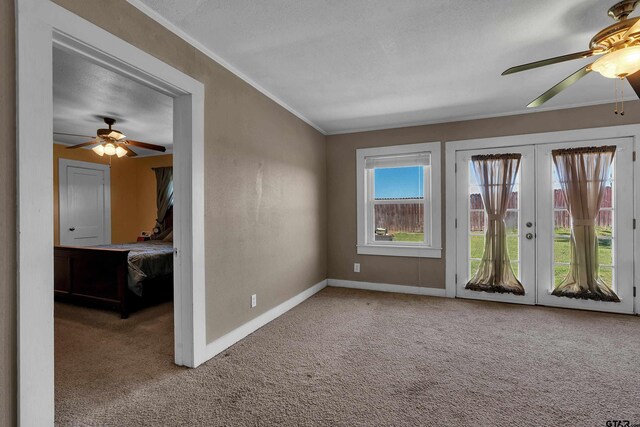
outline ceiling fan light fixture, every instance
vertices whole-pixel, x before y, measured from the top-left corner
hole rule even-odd
[[[93,151],[100,156],[103,156],[105,153],[105,149],[103,145],[99,145],[95,147],[91,150]]]
[[[601,57],[591,65],[591,69],[599,73],[603,76],[609,78],[624,78],[635,73],[640,70],[640,46],[633,46],[617,50],[609,53]]]
[[[119,159],[127,154],[127,150],[126,150],[122,147],[121,146],[117,146],[115,150],[115,154],[116,154]]]
[[[111,156],[115,155],[117,150],[116,149],[115,145],[111,143],[107,143],[105,144],[104,145],[104,154]]]

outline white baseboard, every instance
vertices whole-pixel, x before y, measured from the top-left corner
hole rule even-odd
[[[444,289],[423,287],[409,286],[389,284],[335,279],[328,279],[328,286],[376,291],[409,294],[431,296],[442,297],[446,297],[446,290]]]
[[[212,342],[207,344],[205,351],[206,360],[210,359],[228,348],[239,341],[288,311],[323,289],[328,285],[326,279],[262,314],[232,331]]]

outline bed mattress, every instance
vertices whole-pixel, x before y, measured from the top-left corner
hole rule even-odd
[[[151,240],[150,241],[122,244],[101,245],[96,247],[101,248],[122,249],[129,250],[128,257],[128,286],[132,292],[139,296],[143,296],[143,281],[163,276],[169,275],[173,273],[173,242],[167,242],[159,240]]]

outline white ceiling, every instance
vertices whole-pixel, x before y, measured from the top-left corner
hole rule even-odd
[[[111,117],[117,120],[114,128],[120,130],[131,139],[165,146],[171,152],[173,136],[173,99],[143,85],[99,66],[77,55],[55,48],[53,54],[53,132],[71,133],[95,137],[97,128],[107,128],[102,117]],[[73,145],[88,141],[87,137],[75,137],[54,135],[54,142]],[[164,154],[154,151],[132,147],[140,156]]]
[[[616,0],[392,0],[269,0],[128,0],[133,4],[222,61],[293,111],[327,133],[401,126],[510,114],[525,111],[529,102],[590,60],[580,60],[505,77],[499,75],[510,66],[587,49],[589,41],[598,30],[614,22],[605,12]],[[610,102],[614,96],[614,82],[593,73],[546,104],[544,109]]]

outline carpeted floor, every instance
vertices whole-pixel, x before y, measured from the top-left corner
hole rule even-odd
[[[306,426],[368,426],[372,425],[433,426],[605,426],[607,420],[630,420],[630,424],[640,423],[640,319],[636,317],[557,309],[327,288],[196,370],[175,367],[172,363],[172,306],[167,304],[142,311],[123,322],[113,313],[56,304],[56,414],[58,425],[156,426],[193,425],[247,426],[265,425]]]

